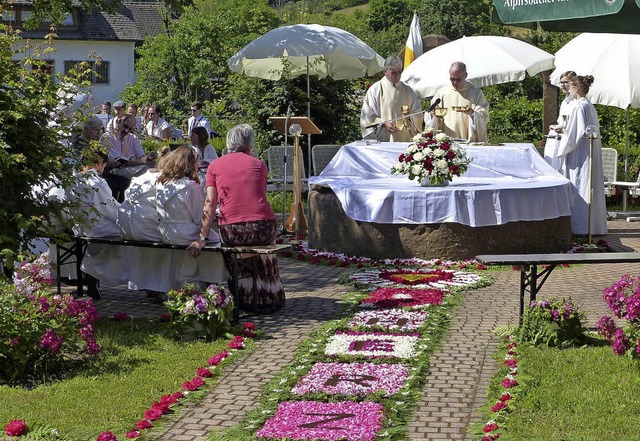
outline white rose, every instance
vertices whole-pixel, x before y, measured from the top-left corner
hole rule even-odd
[[[411,154],[416,152],[417,150],[417,146],[415,144],[411,144],[407,147],[406,152]]]
[[[444,171],[448,170],[448,164],[446,160],[444,159],[440,159],[436,161],[435,162],[435,167],[440,170]]]
[[[433,156],[437,158],[443,157],[446,153],[444,150],[440,149],[437,149],[433,151]]]
[[[441,142],[442,142],[448,139],[448,136],[444,133],[439,133],[435,135],[435,137],[436,141]]]
[[[425,158],[425,156],[423,152],[421,151],[417,151],[413,156],[414,160],[417,161],[423,161]]]
[[[411,174],[415,175],[419,175],[423,169],[424,168],[420,165],[412,165],[411,168]]]

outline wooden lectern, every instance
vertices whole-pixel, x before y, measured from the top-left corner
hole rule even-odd
[[[293,181],[293,201],[288,219],[284,220],[284,227],[286,231],[295,233],[295,239],[297,240],[300,233],[301,232],[306,234],[308,227],[301,198],[302,174],[303,161],[302,156],[302,152],[299,145],[299,139],[300,135],[305,134],[309,135],[314,134],[321,134],[322,132],[308,117],[289,117],[287,122],[286,117],[270,117],[269,119],[280,133],[288,133],[292,125],[296,124],[301,127],[301,132],[296,134],[291,133],[294,138],[292,183]]]

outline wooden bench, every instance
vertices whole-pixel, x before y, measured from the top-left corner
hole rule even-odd
[[[238,294],[238,284],[243,270],[248,271],[253,282],[252,289],[252,310],[258,312],[258,292],[256,276],[256,264],[261,255],[272,255],[292,249],[290,244],[284,244],[242,246],[222,246],[218,244],[205,245],[202,252],[210,252],[221,253],[230,275],[230,284],[229,288],[234,296],[238,307],[247,306],[242,303],[242,299]],[[78,277],[77,284],[77,296],[83,296],[83,290],[81,266],[88,244],[97,244],[179,250],[187,250],[187,245],[174,245],[158,242],[128,240],[117,237],[76,237],[71,238],[70,245],[61,244],[56,246],[57,270],[57,292],[61,293],[60,266],[66,263],[70,263],[71,259],[75,258],[76,268]]]
[[[497,265],[520,266],[520,300],[519,319],[521,325],[524,312],[525,295],[528,291],[530,303],[535,301],[537,294],[553,270],[557,265],[570,264],[589,264],[622,263],[640,262],[640,252],[619,252],[609,253],[575,253],[571,254],[561,253],[539,254],[515,254],[493,255],[478,255],[475,259],[480,263],[487,265]],[[539,272],[538,265],[547,265]]]

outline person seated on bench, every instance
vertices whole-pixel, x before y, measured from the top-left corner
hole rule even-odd
[[[77,198],[79,205],[74,217],[77,221],[71,229],[76,236],[101,237],[109,237],[118,236],[116,221],[119,204],[113,197],[110,187],[104,179],[100,176],[104,170],[107,160],[107,154],[98,143],[85,148],[82,159],[82,171],[79,175],[77,183],[71,188],[71,197]],[[130,251],[129,247],[114,246],[99,244],[89,244],[82,265],[82,271],[86,273],[87,289],[88,295],[94,299],[100,300],[99,281],[104,281],[115,284],[120,284],[127,280],[127,255]]]
[[[189,146],[181,146],[169,155],[163,165],[161,174],[156,182],[156,207],[159,218],[159,230],[165,243],[177,245],[188,245],[197,238],[201,229],[200,225],[204,202],[203,191],[197,175],[198,163],[194,150]],[[180,277],[186,280],[213,283],[218,283],[226,278],[226,269],[223,257],[220,253],[208,253],[200,259],[195,259],[188,252],[183,252],[184,258],[181,267]],[[203,243],[210,242],[219,243],[220,239],[217,233],[212,230],[202,238]]]
[[[222,243],[227,246],[256,245],[274,244],[277,227],[275,215],[266,197],[267,181],[267,167],[262,161],[252,155],[254,140],[254,130],[247,124],[241,124],[230,129],[227,135],[226,144],[229,153],[212,162],[208,167],[206,181],[206,197],[199,240],[192,243],[189,247],[191,254],[199,257],[214,221],[216,206],[219,206],[220,217],[218,222]],[[261,256],[257,270],[259,299],[257,306],[261,309],[277,308],[284,303],[284,291],[278,268],[277,257],[273,256]],[[241,304],[251,305],[253,300],[252,279],[239,277],[239,293],[233,293],[240,297]]]
[[[125,239],[140,241],[162,242],[163,238],[159,229],[159,220],[156,207],[156,182],[161,173],[162,164],[171,152],[170,146],[165,146],[157,152],[158,157],[155,168],[148,169],[144,174],[132,178],[131,182],[124,195],[124,200],[118,209],[117,224],[119,233]],[[184,256],[182,251],[144,247],[132,247],[131,254],[131,264],[129,278],[129,289],[152,291],[151,296],[158,298],[157,293],[163,293],[180,286],[180,280],[177,273]]]

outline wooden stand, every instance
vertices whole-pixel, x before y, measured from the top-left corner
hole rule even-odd
[[[304,207],[302,203],[301,193],[302,187],[302,175],[303,165],[302,152],[299,145],[299,139],[301,134],[321,134],[322,132],[308,117],[291,117],[287,119],[284,117],[270,117],[269,119],[280,133],[287,133],[292,124],[297,124],[302,128],[301,133],[294,135],[293,164],[292,183],[293,181],[293,201],[288,219],[284,223],[284,227],[287,232],[294,232],[296,241],[301,233],[306,234],[308,229],[307,219],[304,213]]]

